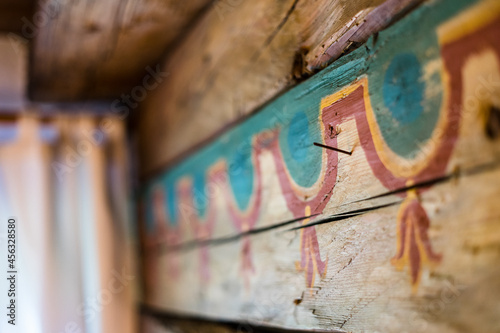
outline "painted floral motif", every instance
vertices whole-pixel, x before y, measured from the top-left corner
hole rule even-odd
[[[422,206],[415,190],[410,190],[400,207],[397,219],[397,238],[398,242],[396,255],[392,258],[391,263],[401,270],[408,265],[412,284],[415,288],[419,285],[422,264],[428,264],[432,267],[440,262],[442,257],[440,254],[436,254],[433,250],[428,235],[428,231],[430,224],[429,219],[425,210]]]
[[[216,222],[222,208],[227,212],[236,231],[244,233],[257,227],[262,214],[263,204],[263,175],[267,176],[262,163],[264,154],[272,159],[280,189],[288,210],[295,219],[322,214],[332,196],[337,180],[339,157],[336,151],[313,147],[313,141],[337,148],[338,130],[344,122],[355,121],[356,132],[349,137],[356,139],[373,174],[384,188],[400,197],[402,201],[396,221],[397,229],[396,253],[391,262],[399,270],[407,268],[413,289],[417,290],[424,265],[432,267],[441,261],[441,255],[433,250],[429,235],[430,219],[419,199],[431,186],[411,186],[445,176],[459,135],[464,88],[464,66],[473,53],[492,50],[500,61],[500,45],[497,41],[500,21],[498,17],[490,22],[475,22],[475,29],[457,30],[460,25],[435,33],[436,22],[422,23],[433,35],[418,45],[404,34],[389,35],[384,38],[398,46],[397,50],[381,46],[376,55],[367,56],[365,75],[355,75],[338,91],[332,94],[339,86],[322,80],[321,84],[305,82],[303,90],[309,92],[307,101],[282,96],[272,103],[274,108],[286,111],[283,123],[267,126],[269,113],[274,114],[274,109],[259,113],[246,121],[242,129],[232,131],[201,152],[197,158],[186,162],[173,172],[167,174],[162,181],[174,187],[175,202],[168,208],[187,206],[193,212],[183,217],[196,240],[207,240],[213,236]],[[180,217],[173,218],[166,208],[168,199],[159,185],[153,182],[153,190],[148,192],[154,232],[146,239],[150,246],[167,242],[171,245],[179,244],[182,234]],[[300,230],[300,261],[296,262],[296,269],[305,274],[305,283],[308,288],[314,287],[317,274],[320,278],[326,275],[328,258],[322,259],[315,226],[311,226]],[[241,238],[240,271],[247,285],[256,268],[252,258],[251,238],[247,234]],[[208,196],[200,209],[194,209],[195,188],[203,188],[213,182],[218,183],[225,205]],[[199,247],[200,279],[205,285],[210,279],[210,246],[203,245]],[[169,270],[174,278],[178,273],[180,264],[175,254],[166,254]],[[329,74],[332,80],[344,72],[334,70]],[[194,174],[202,174],[201,186],[196,184]],[[320,101],[319,110],[311,101],[314,97]],[[243,148],[237,146],[242,139],[249,141]],[[302,226],[312,221],[313,217],[301,221]],[[436,20],[431,15],[422,20]]]
[[[306,286],[311,289],[314,285],[315,277],[318,273],[322,278],[326,276],[328,259],[324,261],[321,260],[320,252],[315,227],[301,228],[300,238],[301,240],[300,244],[301,256],[301,260],[295,264],[298,271],[305,272]],[[305,216],[310,216],[310,208],[308,205],[306,208]],[[302,221],[302,225],[309,223],[311,219],[306,219]]]

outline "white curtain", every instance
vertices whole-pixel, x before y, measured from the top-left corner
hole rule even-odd
[[[0,268],[6,272],[6,226],[8,217],[16,217],[17,223],[18,245],[17,320],[14,328],[5,321],[0,322],[1,332],[59,333],[66,332],[98,333],[125,332],[136,332],[136,288],[138,280],[134,255],[136,231],[131,227],[128,164],[123,122],[111,117],[69,116],[55,116],[42,121],[34,116],[24,115],[14,122],[0,124]],[[2,278],[0,284],[1,309],[8,302],[6,279]]]

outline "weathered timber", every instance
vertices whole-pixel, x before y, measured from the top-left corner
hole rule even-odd
[[[496,201],[500,194],[500,147],[498,110],[500,106],[500,2],[492,0],[437,0],[422,6],[345,57],[283,95],[182,162],[153,179],[145,186],[141,202],[146,278],[146,304],[161,311],[289,328],[382,332],[496,332],[500,329],[499,304],[500,208]],[[315,146],[314,142],[348,151],[351,155]]]
[[[299,80],[315,72],[343,54],[362,44],[371,35],[382,29],[421,2],[417,0],[374,0],[352,1],[337,0],[303,1],[294,0],[278,1],[219,0],[192,30],[166,62],[165,69],[170,74],[164,83],[152,93],[152,97],[146,100],[139,121],[141,172],[147,175],[175,162],[219,133],[293,85]]]

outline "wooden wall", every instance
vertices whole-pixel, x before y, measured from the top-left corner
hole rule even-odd
[[[145,304],[159,311],[294,329],[337,330],[343,332],[494,332],[500,331],[500,269],[497,263],[500,258],[500,45],[500,3],[495,0],[437,0],[426,2],[395,22],[369,39],[310,78],[277,96],[291,81],[283,75],[297,59],[287,46],[304,44],[304,40],[336,40],[346,32],[329,25],[335,17],[346,21],[360,10],[340,11],[347,3],[333,3],[330,12],[300,2],[270,11],[262,2],[242,3],[219,18],[215,9],[195,29],[206,33],[194,33],[168,63],[171,79],[148,104],[141,122],[142,151],[145,171],[156,170],[170,161],[177,162],[146,181],[140,201],[146,280]],[[238,10],[255,11],[249,22],[269,23],[271,34],[259,41],[236,28],[245,26],[252,35],[251,23],[231,26]],[[227,50],[214,41],[230,27],[235,37],[256,42],[236,57],[213,56],[213,51],[228,55],[242,51],[228,40]],[[178,161],[174,157],[214,133],[218,133],[211,142]],[[276,97],[257,111],[221,133],[223,127],[272,97]],[[276,17],[276,12],[291,13],[278,30],[266,15]],[[203,64],[190,61],[193,44],[206,56]],[[317,26],[327,26],[321,38],[312,33]],[[305,54],[306,69],[316,63]],[[319,19],[307,22],[313,12]],[[365,2],[366,8],[381,4]]]

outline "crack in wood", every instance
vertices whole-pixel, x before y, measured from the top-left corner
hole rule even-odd
[[[261,48],[255,52],[250,61],[250,63],[253,63],[259,58],[263,51],[265,49],[269,46],[288,20],[295,9],[299,0],[295,0],[283,18],[278,25],[268,37]]]
[[[365,208],[355,210],[341,213],[333,215],[329,217],[303,225],[286,230],[286,231],[290,231],[297,230],[314,226],[327,223],[335,222],[347,219],[361,215],[376,210],[400,204],[402,201],[397,201],[386,204]]]
[[[168,247],[164,247],[160,243],[160,250],[163,252],[171,251],[188,250],[198,247],[209,245],[219,245],[238,240],[245,236],[253,235],[261,233],[281,227],[300,221],[306,219],[318,216],[320,214],[314,214],[316,215],[305,216],[283,222],[260,228],[253,229],[242,233],[230,236],[210,239],[189,241],[176,246]]]
[[[461,176],[470,176],[474,175],[490,170],[498,168],[500,165],[500,161],[493,161],[493,162],[480,165],[471,168],[462,172],[459,167],[455,168],[452,172],[445,175],[444,176],[431,179],[418,183],[391,191],[380,194],[348,203],[348,204],[362,202],[397,194],[404,193],[410,190],[424,188],[458,178]]]

